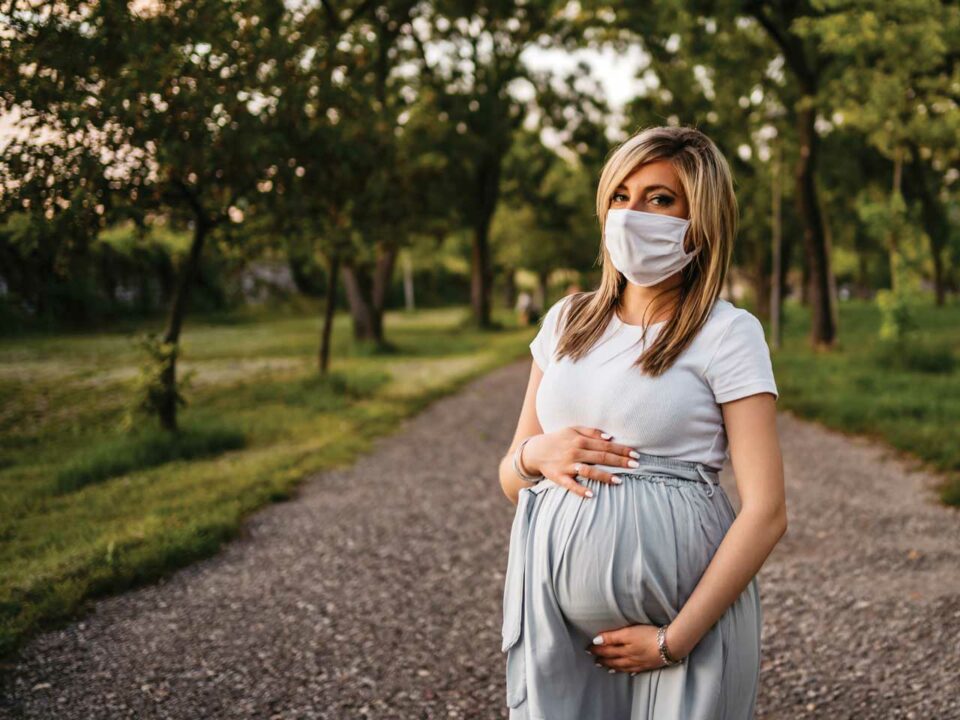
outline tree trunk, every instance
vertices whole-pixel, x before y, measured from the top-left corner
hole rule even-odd
[[[549,306],[549,281],[550,273],[547,271],[542,271],[538,273],[537,300],[541,312],[545,313]]]
[[[941,307],[945,306],[946,295],[944,277],[944,267],[942,254],[943,250],[943,245],[942,238],[936,238],[928,233],[930,240],[934,271],[933,284],[934,282],[935,300],[936,306]]]
[[[398,250],[397,246],[393,243],[378,247],[378,254],[372,273],[367,267],[348,261],[343,264],[342,273],[346,293],[353,321],[353,335],[356,340],[371,340],[380,345],[385,345],[382,323],[382,318],[388,288]]]
[[[811,308],[811,325],[810,342],[815,348],[833,346],[837,331],[834,308],[829,251],[815,185],[816,178],[818,139],[815,128],[817,84],[827,65],[826,58],[810,59],[807,54],[807,43],[791,29],[792,22],[797,16],[792,6],[778,4],[769,9],[767,3],[750,2],[745,7],[767,32],[772,41],[780,47],[787,65],[797,80],[801,96],[794,108],[799,151],[795,172],[797,214],[802,227],[805,258],[801,292]]]
[[[372,282],[369,271],[364,267],[356,265],[350,260],[344,262],[341,270],[347,299],[352,318],[353,332],[354,339],[359,341],[370,340],[380,343],[382,339],[379,333],[379,325],[374,318],[374,311],[371,300],[372,294]]]
[[[378,325],[382,325],[382,319],[386,303],[386,299],[399,251],[399,246],[393,242],[383,245],[379,245],[373,280],[373,292],[372,301]],[[381,326],[380,335],[383,335]]]
[[[168,431],[177,431],[177,408],[179,400],[176,379],[176,362],[179,349],[179,339],[191,286],[199,265],[205,239],[211,227],[207,220],[198,216],[194,222],[194,230],[190,248],[177,279],[163,339],[165,343],[175,345],[176,349],[169,363],[165,365],[161,374],[162,392],[159,405],[159,419],[162,427]]]
[[[480,327],[489,327],[491,314],[490,293],[490,286],[491,274],[488,269],[490,262],[490,256],[488,230],[489,226],[487,220],[480,220],[474,232],[471,261],[471,300],[475,321]]]
[[[858,254],[857,267],[857,283],[856,294],[858,298],[865,300],[870,299],[870,292],[868,272],[867,253],[867,248],[863,247],[858,244],[854,244]]]
[[[332,328],[334,318],[337,287],[337,279],[339,271],[340,257],[339,252],[334,252],[330,260],[324,315],[322,325],[319,358],[319,370],[321,375],[325,375],[328,371]]]
[[[801,277],[799,291],[799,298],[800,302],[804,307],[809,308],[811,292],[810,290],[811,282],[811,275],[809,265],[805,256],[801,266]]]
[[[773,349],[779,348],[782,343],[782,328],[783,266],[782,203],[782,142],[778,140],[776,144],[774,160],[772,167],[771,198],[772,259],[771,280],[769,303],[770,327],[770,344]]]
[[[835,335],[839,326],[839,298],[835,275],[831,269],[827,274],[829,292],[830,296],[830,305],[832,316]],[[824,230],[824,239],[825,255],[828,259],[832,258],[832,227],[827,207],[822,208],[823,216],[822,226]]]
[[[781,297],[781,308],[784,299],[788,297],[799,298],[798,288],[790,284],[790,268],[794,265],[793,261],[795,238],[793,232],[784,232],[784,225],[781,218],[780,234],[781,246],[781,262],[780,275]],[[786,177],[784,173],[783,180],[785,181]]]
[[[929,173],[915,145],[911,145],[912,151],[912,161],[908,167],[912,180],[908,185],[911,194],[916,194],[921,203],[921,214],[923,227],[929,239],[934,272],[933,281],[937,307],[944,307],[946,296],[946,285],[943,255],[945,247],[944,241],[948,234],[948,222],[942,205],[937,198],[937,179],[933,188],[930,187],[931,173]]]
[[[517,292],[516,279],[515,274],[516,272],[514,268],[507,268],[504,272],[503,301],[506,308],[511,309],[515,307]]]
[[[405,309],[411,312],[415,310],[415,294],[414,273],[413,264],[408,250],[403,257],[403,282]]]
[[[804,105],[797,112],[797,129],[800,142],[798,160],[795,170],[797,212],[803,224],[803,238],[806,261],[809,273],[808,291],[811,311],[811,323],[810,342],[814,348],[832,347],[836,338],[835,312],[833,308],[830,276],[831,272],[828,249],[816,187],[815,171],[817,162],[818,140],[815,128],[816,111],[811,96],[804,97]]]
[[[902,280],[901,273],[903,269],[903,260],[900,255],[901,251],[897,229],[899,222],[893,222],[891,225],[892,229],[888,235],[888,244],[891,287],[894,292],[900,290]],[[903,160],[902,155],[902,148],[898,147],[895,150],[891,196],[891,202],[896,196],[901,194]]]
[[[767,252],[761,252],[756,254],[756,259],[753,270],[754,308],[759,319],[769,321],[771,317],[771,305],[772,283],[767,261],[769,256]]]
[[[494,150],[487,153],[480,161],[477,178],[477,188],[479,200],[474,221],[474,232],[471,261],[471,302],[476,324],[482,328],[489,328],[491,324],[491,302],[492,274],[489,241],[489,229],[498,199],[501,158]]]

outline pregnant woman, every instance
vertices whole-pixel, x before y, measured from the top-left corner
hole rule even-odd
[[[776,383],[762,326],[754,315],[719,296],[729,265],[737,222],[737,206],[728,163],[711,140],[694,128],[656,127],[642,130],[614,150],[601,173],[596,201],[602,240],[602,277],[597,290],[569,294],[551,306],[530,346],[534,360],[515,436],[499,467],[502,490],[516,506],[503,600],[502,650],[506,653],[506,701],[513,720],[742,720],[754,716],[760,665],[761,610],[756,574],[787,528],[782,460],[775,422]],[[729,456],[742,506],[736,514],[717,476]]]

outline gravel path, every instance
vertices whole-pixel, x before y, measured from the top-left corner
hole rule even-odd
[[[297,499],[263,508],[246,523],[241,537],[216,556],[179,571],[166,581],[99,602],[84,620],[34,639],[0,685],[0,718],[73,718],[505,718],[500,628],[502,584],[513,508],[499,489],[495,468],[512,435],[530,363],[524,361],[499,369],[410,419],[349,469],[324,472],[303,485]],[[758,718],[960,718],[960,513],[938,506],[927,488],[932,479],[877,443],[845,436],[781,413],[778,419],[787,470],[790,528],[760,573],[764,651]],[[721,479],[736,504],[734,479],[728,466]]]

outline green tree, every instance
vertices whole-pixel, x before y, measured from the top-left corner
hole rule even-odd
[[[599,250],[598,229],[595,217],[595,181],[575,156],[572,160],[561,158],[555,150],[544,146],[537,132],[521,132],[504,162],[503,202],[499,206],[495,217],[493,237],[497,256],[502,266],[529,269],[538,277],[538,293],[541,306],[545,309],[548,302],[548,280],[553,271],[566,268],[587,269],[597,262]]]
[[[342,277],[352,319],[354,338],[382,350],[390,347],[383,330],[383,316],[398,254],[414,234],[437,232],[449,214],[449,160],[440,154],[436,115],[429,89],[425,91],[408,71],[412,47],[407,41],[416,3],[401,0],[377,4],[362,2],[335,9],[327,3],[309,9],[299,23],[300,40],[312,51],[288,72],[298,78],[293,84],[298,93],[282,99],[288,136],[297,148],[297,164],[280,174],[275,195],[268,199],[288,235],[307,239],[326,262],[329,280],[320,354],[321,371],[326,367],[336,280]]]
[[[536,87],[536,79],[520,57],[525,49],[551,39],[562,42],[573,30],[562,10],[564,4],[551,2],[518,4],[510,3],[478,4],[448,0],[422,6],[408,36],[419,51],[419,71],[421,82],[430,87],[443,128],[443,151],[456,160],[447,179],[457,192],[452,195],[455,212],[471,230],[471,300],[475,324],[486,327],[491,324],[492,254],[489,229],[499,200],[504,159],[513,144],[514,133],[521,127],[528,107],[511,92],[515,84],[525,79]]]
[[[857,2],[822,0],[818,4],[823,14],[798,20],[797,31],[803,38],[831,51],[841,69],[823,84],[823,93],[834,99],[835,115],[844,125],[858,130],[891,164],[890,188],[883,212],[892,291],[899,292],[901,285],[911,282],[909,263],[910,236],[918,226],[926,229],[933,263],[933,280],[938,305],[944,302],[944,250],[948,234],[945,209],[940,199],[947,189],[946,171],[960,160],[956,139],[960,133],[960,115],[957,111],[957,80],[960,69],[960,7],[940,0],[910,0]],[[923,208],[918,224],[908,214],[904,184],[905,172],[912,178],[910,194]]]
[[[171,349],[151,404],[165,429],[177,428],[176,357],[190,289],[205,245],[212,234],[243,217],[244,200],[290,156],[275,125],[275,109],[284,84],[282,69],[296,46],[289,41],[283,2],[268,0],[201,0],[186,5],[163,1],[131,7],[127,3],[54,4],[37,13],[29,2],[14,2],[7,16],[9,33],[3,38],[4,63],[0,66],[3,110],[21,112],[18,124],[32,135],[5,155],[0,171],[17,202],[50,210],[66,201],[76,217],[106,213],[115,207],[136,206],[141,213],[163,212],[175,223],[188,225],[193,235],[181,264],[161,343]],[[45,177],[45,182],[16,183],[22,178]],[[76,157],[97,159],[78,164]],[[45,142],[43,134],[52,132],[54,138]],[[93,230],[99,225],[85,222],[84,227]]]

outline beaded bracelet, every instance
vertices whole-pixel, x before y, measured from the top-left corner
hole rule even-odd
[[[666,667],[683,663],[684,658],[675,660],[668,655],[665,636],[667,625],[663,625],[658,627],[657,640],[661,660]]]

